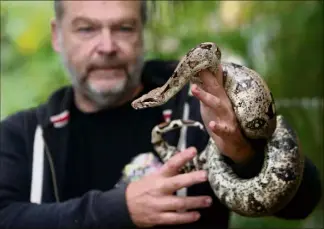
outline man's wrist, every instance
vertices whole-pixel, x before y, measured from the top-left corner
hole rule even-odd
[[[261,170],[264,162],[264,154],[262,153],[261,148],[256,148],[252,147],[252,145],[246,142],[246,146],[241,148],[241,151],[237,151],[237,157],[229,157],[229,158],[231,162],[229,162],[235,173],[240,177],[248,179],[253,177],[257,175]]]
[[[255,152],[253,148],[247,143],[245,143],[244,146],[240,147],[238,151],[237,149],[236,151],[231,158],[232,161],[236,164],[240,165],[244,165],[247,164],[252,161],[255,155]]]
[[[238,128],[237,131],[236,129],[237,134],[235,134],[236,138],[232,143],[231,146],[232,146],[230,150],[232,152],[227,152],[228,156],[235,164],[242,165],[248,164],[251,160],[252,161],[255,155],[255,151],[247,139],[246,140]]]
[[[112,227],[133,228],[135,225],[130,216],[130,213],[128,209],[126,197],[126,190],[128,186],[128,183],[124,183],[115,188],[105,192],[99,193],[98,194],[95,201],[95,205],[93,213],[97,221],[99,227],[104,226],[108,228]]]

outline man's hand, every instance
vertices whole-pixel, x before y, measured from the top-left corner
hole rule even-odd
[[[195,83],[192,87],[192,94],[200,100],[201,115],[208,132],[224,155],[229,157],[236,163],[244,163],[249,161],[254,155],[252,148],[243,136],[239,127],[231,102],[224,89],[223,84],[223,74],[222,67],[219,65],[219,69],[215,77],[210,71],[205,70],[200,73],[200,77],[203,83],[203,88],[198,87]]]
[[[126,199],[131,218],[138,227],[151,227],[159,225],[167,225],[191,223],[198,220],[200,216],[198,211],[190,211],[191,209],[195,209],[209,207],[212,201],[211,197],[206,196],[190,197],[185,197],[175,196],[174,194],[178,189],[207,181],[207,175],[206,171],[197,171],[185,174],[179,174],[179,169],[181,168],[196,155],[196,148],[188,148],[182,152],[178,153],[167,162],[156,172],[146,176],[140,180],[130,183],[126,191]]]

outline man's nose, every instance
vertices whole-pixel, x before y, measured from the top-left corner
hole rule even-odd
[[[117,48],[116,44],[110,31],[103,31],[100,37],[99,43],[98,44],[97,49],[100,54],[112,54],[116,52]]]

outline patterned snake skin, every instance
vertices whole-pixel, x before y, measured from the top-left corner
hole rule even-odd
[[[256,176],[250,179],[243,179],[237,176],[225,161],[216,144],[211,138],[205,150],[197,155],[193,161],[184,166],[181,172],[189,172],[195,170],[203,169],[208,171],[208,179],[213,191],[220,201],[233,211],[243,216],[256,217],[271,215],[282,208],[291,200],[299,186],[303,172],[303,165],[304,159],[300,151],[297,136],[282,115],[276,115],[275,103],[271,92],[263,79],[254,71],[246,67],[232,63],[221,63],[221,52],[218,46],[211,42],[204,42],[189,51],[181,61],[168,81],[161,87],[155,89],[133,101],[132,105],[134,109],[141,109],[158,106],[165,103],[183,88],[186,83],[190,82],[198,84],[202,83],[197,73],[206,68],[216,75],[219,64],[223,67],[224,88],[231,102],[239,124],[246,137],[250,139],[266,139],[266,144],[264,149],[265,159],[261,172]],[[203,130],[203,124],[190,120],[173,120],[156,126],[152,129],[152,143],[156,151],[164,162],[170,159],[178,150],[163,140],[162,135],[171,130],[185,126],[197,127]]]

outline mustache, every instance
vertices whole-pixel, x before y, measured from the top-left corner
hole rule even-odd
[[[126,63],[124,61],[118,60],[113,60],[111,61],[99,61],[93,62],[88,65],[87,71],[89,72],[96,69],[114,68],[122,68],[126,69]]]
[[[88,73],[92,71],[97,69],[114,68],[119,68],[123,69],[128,79],[129,77],[130,79],[130,72],[128,71],[127,64],[125,61],[117,60],[114,60],[110,61],[100,61],[94,62],[88,65],[87,71]]]

